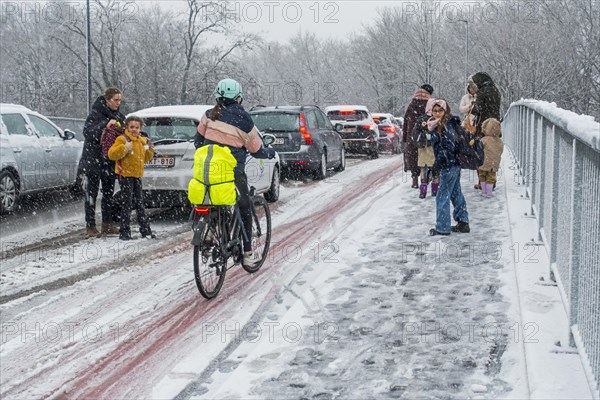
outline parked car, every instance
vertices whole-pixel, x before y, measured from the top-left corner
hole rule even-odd
[[[83,147],[83,143],[75,138],[75,133],[67,129],[61,129],[44,116],[23,106],[11,104],[0,104],[0,213],[12,213],[16,209],[20,197],[25,194],[45,190],[65,188],[73,188],[76,182],[77,170]]]
[[[256,106],[249,111],[257,128],[263,132],[273,134],[276,138],[274,146],[281,158],[281,164],[287,171],[292,170],[308,171],[318,179],[325,179],[328,168],[333,168],[337,171],[343,171],[346,165],[345,154],[345,149],[341,138],[323,112],[319,107],[311,105],[303,106]]]
[[[366,154],[373,158],[377,158],[379,150],[379,140],[380,132],[367,107],[358,105],[340,105],[336,106],[325,107],[325,111],[330,121],[336,126],[336,130],[341,136],[344,142],[347,153],[355,153]]]
[[[396,122],[392,114],[380,113],[372,113],[372,117],[377,125],[380,133],[379,140],[379,151],[389,151],[393,154],[400,154],[402,150],[401,145],[402,140],[400,136],[401,132],[401,127]]]
[[[196,148],[193,142],[197,135],[197,126],[202,116],[213,105],[180,105],[156,107],[140,110],[130,114],[141,117],[145,124],[143,130],[155,146],[155,157],[146,164],[143,179],[144,199],[147,207],[185,206],[189,204],[187,198],[188,183],[193,176],[194,155]],[[272,160],[248,157],[245,169],[249,185],[255,188],[256,194],[263,194],[267,201],[274,202],[278,200],[280,189],[280,160],[278,155]]]

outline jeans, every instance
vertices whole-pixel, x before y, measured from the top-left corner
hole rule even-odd
[[[462,192],[460,184],[461,170],[460,166],[454,166],[445,168],[440,171],[440,184],[436,198],[436,231],[443,233],[451,233],[450,201],[454,207],[453,219],[458,222],[469,223],[467,205]]]
[[[112,201],[116,176],[113,169],[114,165],[103,165],[100,170],[86,173],[87,183],[87,188],[84,206],[85,212],[86,228],[92,228],[96,227],[95,215],[96,209],[96,200],[98,195],[100,184],[102,185],[102,190],[101,211],[103,223],[112,223]]]
[[[119,182],[122,196],[121,198],[123,203],[121,210],[120,233],[122,235],[131,233],[130,228],[130,222],[132,209],[136,210],[138,224],[140,233],[143,235],[150,235],[151,231],[148,218],[145,212],[142,188],[142,183],[141,178],[127,177],[123,177]]]

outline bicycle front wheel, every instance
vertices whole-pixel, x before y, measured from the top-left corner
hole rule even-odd
[[[226,259],[222,253],[221,246],[223,233],[219,226],[217,218],[210,221],[205,230],[201,245],[194,245],[194,256],[193,256],[195,280],[199,291],[204,298],[209,299],[214,298],[219,292],[224,282],[226,271]]]
[[[271,216],[267,201],[261,196],[252,197],[252,213],[252,236],[251,241],[253,256],[253,263],[250,265],[245,265],[242,263],[243,268],[248,272],[251,273],[257,272],[262,266],[266,259],[270,245],[271,235]]]

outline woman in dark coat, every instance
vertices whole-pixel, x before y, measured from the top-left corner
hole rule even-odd
[[[501,119],[500,115],[501,95],[490,76],[486,73],[482,72],[478,72],[469,79],[469,82],[475,90],[476,94],[476,99],[471,113],[476,117],[476,122],[477,134],[482,137],[483,136],[482,127],[484,121],[490,118]]]
[[[84,143],[80,166],[86,175],[87,181],[85,204],[86,236],[90,237],[99,235],[96,225],[95,217],[96,201],[100,184],[102,185],[102,199],[101,203],[102,223],[102,234],[119,234],[118,227],[113,223],[112,214],[112,200],[116,176],[114,172],[114,163],[102,155],[100,138],[104,129],[108,127],[114,126],[118,123],[123,126],[125,117],[119,110],[122,97],[121,91],[116,88],[108,88],[103,95],[98,97],[92,106],[92,110],[86,120],[83,131],[84,137]]]
[[[475,103],[472,109],[472,113],[475,117],[476,134],[480,137],[484,136],[482,129],[483,122],[490,118],[494,118],[499,121],[501,120],[500,113],[501,95],[490,76],[484,72],[478,72],[468,79],[468,84],[474,88],[476,95]],[[481,183],[480,181],[473,187],[476,189],[481,189]]]
[[[426,114],[426,105],[434,90],[432,86],[428,84],[424,84],[419,88],[416,91],[411,102],[408,106],[404,117],[403,134],[403,141],[405,145],[404,156],[404,172],[410,171],[412,178],[412,188],[419,188],[418,179],[420,172],[418,165],[418,151],[417,147],[413,142],[411,136],[414,127],[419,117]]]

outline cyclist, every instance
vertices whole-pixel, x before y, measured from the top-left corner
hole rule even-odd
[[[242,85],[233,79],[223,79],[217,85],[213,94],[216,100],[215,107],[207,111],[202,117],[197,129],[199,134],[194,141],[196,147],[208,144],[218,144],[228,146],[237,162],[234,172],[235,183],[238,193],[238,204],[244,229],[243,242],[244,255],[243,260],[243,266],[253,266],[251,243],[252,227],[251,200],[249,194],[248,180],[245,171],[246,157],[249,152],[256,158],[275,158],[275,149],[263,147],[262,140],[250,116],[241,105],[243,98]]]

